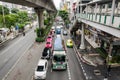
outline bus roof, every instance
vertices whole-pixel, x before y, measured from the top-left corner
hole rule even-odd
[[[55,38],[54,46],[54,50],[57,51],[63,51],[64,49],[62,43],[62,38],[60,37],[56,37],[58,38]]]

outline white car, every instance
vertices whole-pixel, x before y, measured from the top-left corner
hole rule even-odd
[[[65,29],[63,32],[63,35],[67,35],[67,31]]]
[[[46,75],[48,67],[48,61],[45,59],[40,59],[37,67],[35,71],[34,79],[36,80],[37,79],[46,79]]]

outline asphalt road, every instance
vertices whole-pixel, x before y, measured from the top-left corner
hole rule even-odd
[[[9,71],[15,63],[19,58],[19,56],[20,58],[23,54],[28,48],[29,47],[32,45],[35,39],[35,35],[34,30],[30,30],[25,36],[19,36],[19,37],[15,39],[10,42],[6,43],[0,47],[0,80],[2,80],[2,79]]]
[[[67,70],[65,71],[52,71],[51,69],[51,65],[49,60],[49,66],[47,74],[47,76],[46,80],[85,80],[85,78],[82,71],[81,67],[78,60],[77,59],[76,55],[75,54],[75,50],[74,52],[73,48],[67,48],[67,52],[68,62]],[[64,36],[65,44],[66,42],[66,40],[70,37],[68,36]]]

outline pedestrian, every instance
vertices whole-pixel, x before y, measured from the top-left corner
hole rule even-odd
[[[78,50],[80,46],[80,40],[77,47]]]
[[[104,61],[104,65],[106,65],[107,61],[106,63],[106,58]]]
[[[109,76],[110,76],[111,66],[112,65],[108,65],[107,71],[108,75]]]

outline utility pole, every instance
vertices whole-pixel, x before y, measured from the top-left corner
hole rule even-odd
[[[3,1],[2,3],[2,8],[3,20],[3,27],[5,27],[5,21],[4,12]]]

